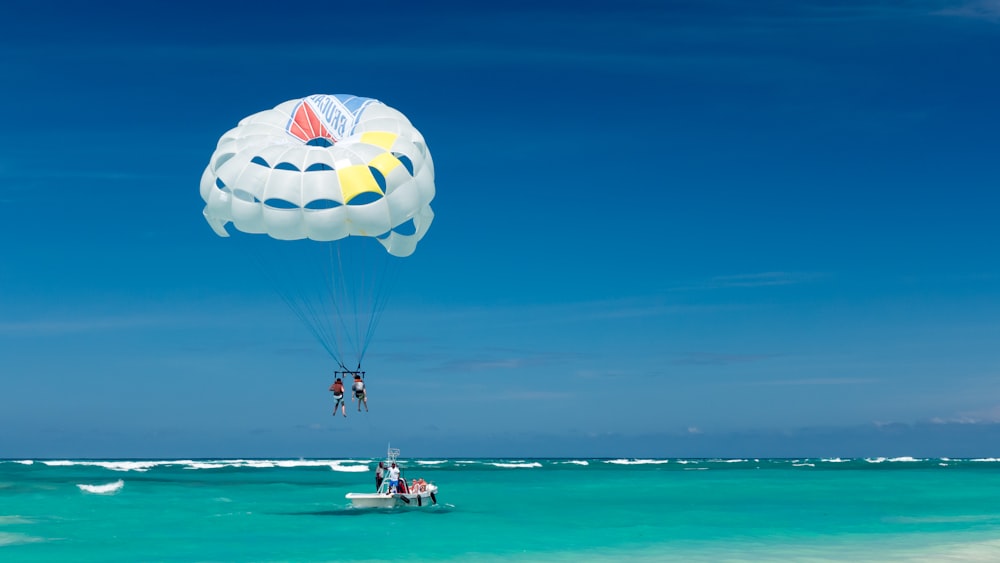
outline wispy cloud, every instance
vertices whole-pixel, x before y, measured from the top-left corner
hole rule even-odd
[[[942,416],[934,417],[929,421],[933,424],[985,424],[1000,423],[1000,404],[991,408],[961,412],[948,416]]]
[[[933,14],[945,16],[953,16],[980,19],[990,21],[1000,22],[1000,0],[975,0],[971,1],[959,2],[953,6],[949,6],[932,12]]]
[[[67,169],[57,170],[49,168],[36,170],[0,170],[0,180],[71,180],[78,181],[89,180],[112,181],[133,181],[165,178],[170,176],[165,174],[150,174],[128,173],[110,170],[95,170]]]
[[[823,274],[804,272],[765,272],[756,273],[720,276],[712,278],[708,283],[709,288],[758,287],[792,285],[808,282],[821,278]]]
[[[735,23],[762,26],[781,24],[800,24],[814,22],[842,22],[911,19],[915,17],[944,15],[977,17],[996,16],[1000,11],[1000,2],[996,0],[912,0],[887,2],[883,0],[841,0],[837,2],[826,0],[764,0],[748,4],[744,12],[739,5],[728,6],[729,19]]]
[[[849,377],[839,378],[834,377],[830,378],[811,378],[791,379],[769,380],[759,381],[751,383],[752,385],[769,386],[823,386],[846,385],[862,385],[866,384],[877,383],[879,380],[875,378],[865,378]]]
[[[644,373],[634,373],[627,370],[619,369],[616,369],[601,370],[589,369],[577,370],[573,375],[578,378],[589,380],[600,380],[611,377],[612,378],[626,378],[645,375],[649,375]]]
[[[0,320],[0,334],[19,335],[49,335],[82,333],[100,331],[116,331],[146,328],[177,327],[216,325],[233,322],[217,316],[211,316],[199,313],[168,313],[156,311],[145,314],[96,315],[81,313],[79,317],[46,317],[18,320]]]
[[[754,306],[741,304],[677,304],[665,302],[660,295],[634,298],[560,303],[509,305],[494,307],[465,307],[431,310],[398,311],[397,314],[421,319],[421,323],[434,322],[451,324],[487,321],[493,326],[549,325],[571,323],[652,318],[679,315],[725,312],[745,309]]]
[[[515,370],[542,366],[550,364],[557,360],[562,356],[551,354],[541,354],[519,353],[512,351],[505,351],[494,356],[486,352],[477,357],[451,360],[430,369],[430,371],[443,371],[455,373],[483,372],[501,370]]]
[[[751,273],[716,276],[703,281],[689,283],[668,288],[669,291],[698,291],[735,288],[747,288],[785,286],[814,282],[827,276],[827,274],[812,272],[793,272],[774,271],[770,272]]]
[[[740,354],[710,353],[692,353],[673,360],[670,364],[677,365],[722,365],[741,364],[762,361],[778,357],[776,354]]]
[[[443,43],[418,45],[387,44],[376,46],[357,47],[351,45],[311,46],[307,50],[296,44],[258,45],[130,45],[127,49],[116,46],[94,46],[48,54],[52,59],[70,61],[93,59],[128,62],[137,60],[156,61],[226,62],[247,57],[252,51],[255,60],[272,64],[294,61],[298,63],[340,61],[344,64],[362,66],[391,59],[398,63],[418,64],[425,67],[451,68],[514,65],[528,65],[548,68],[564,66],[597,66],[625,72],[643,72],[695,66],[708,57],[688,53],[664,54],[628,50],[609,52],[604,44],[595,44],[588,50],[570,47],[562,48],[528,44],[503,47],[484,46],[473,43]],[[4,50],[14,61],[39,55],[37,50],[10,48]],[[8,61],[5,69],[11,73],[16,67]],[[730,56],[734,69],[740,59]],[[714,54],[711,59],[725,59]]]
[[[503,358],[501,359],[469,360],[458,360],[447,363],[441,368],[448,371],[485,371],[501,369],[520,369],[531,363],[529,358]]]
[[[164,318],[141,316],[124,317],[87,318],[73,319],[43,319],[20,321],[10,321],[0,322],[0,333],[13,334],[56,334],[128,329],[142,327],[148,327],[166,324],[168,320]]]
[[[502,393],[495,395],[495,399],[502,400],[527,401],[540,401],[557,400],[570,398],[575,396],[572,392],[550,391],[520,391],[516,392]]]

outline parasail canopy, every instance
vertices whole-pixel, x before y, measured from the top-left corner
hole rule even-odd
[[[280,240],[310,239],[318,241],[334,241],[350,236],[375,237],[391,255],[402,257],[412,254],[434,218],[430,203],[435,194],[433,161],[422,136],[402,113],[376,100],[357,96],[319,94],[283,103],[274,108],[248,116],[222,136],[201,179],[200,192],[205,203],[204,216],[218,235],[228,237],[227,222],[242,232],[267,235]]]

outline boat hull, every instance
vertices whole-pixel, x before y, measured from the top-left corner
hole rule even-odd
[[[437,487],[433,485],[428,485],[425,491],[393,494],[389,493],[347,493],[345,497],[352,502],[353,508],[378,508],[387,509],[403,507],[415,508],[426,507],[436,504]]]

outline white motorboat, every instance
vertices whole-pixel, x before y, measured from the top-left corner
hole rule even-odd
[[[377,508],[388,509],[400,507],[418,508],[431,506],[437,503],[437,497],[438,487],[421,479],[414,479],[408,482],[400,475],[398,491],[391,491],[389,478],[385,478],[376,493],[347,493],[344,497],[351,500],[353,508]],[[390,467],[398,458],[399,450],[389,447],[385,467]]]

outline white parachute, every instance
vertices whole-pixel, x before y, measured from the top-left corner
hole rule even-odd
[[[276,285],[283,298],[343,368],[347,359],[341,345],[345,339],[354,345],[359,366],[385,301],[385,263],[376,271],[360,262],[379,262],[371,258],[376,254],[388,258],[411,256],[435,217],[430,205],[435,195],[433,161],[421,134],[402,113],[376,100],[349,95],[317,94],[279,104],[274,108],[248,116],[221,137],[200,182],[200,194],[205,203],[204,216],[218,236],[229,237],[226,225],[230,223],[240,232],[269,236],[280,241],[304,240],[314,246],[330,246],[325,252],[326,272],[313,285],[324,293],[323,303],[279,281]],[[375,239],[384,249],[366,239],[358,259],[342,253],[348,238]],[[269,265],[272,273],[283,273],[288,263]]]
[[[268,235],[281,241],[307,238],[318,241],[333,241],[349,236],[375,237],[390,254],[402,257],[410,255],[429,228],[434,216],[430,204],[435,194],[433,160],[421,134],[402,113],[374,99],[345,95],[317,95],[282,103],[276,107],[247,117],[221,138],[201,179],[200,192],[205,203],[204,216],[218,235],[229,236],[224,226],[231,221],[238,231]]]

